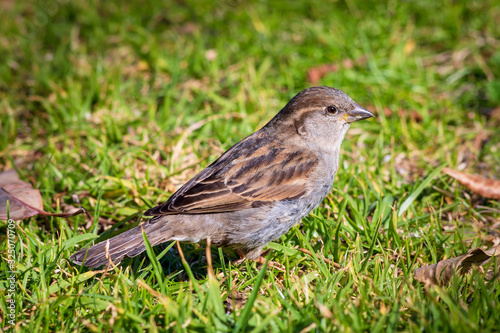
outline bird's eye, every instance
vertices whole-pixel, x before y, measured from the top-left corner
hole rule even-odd
[[[328,106],[326,109],[329,114],[334,115],[338,113],[338,108],[335,106]]]

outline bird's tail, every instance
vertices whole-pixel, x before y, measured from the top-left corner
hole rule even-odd
[[[152,223],[148,222],[131,229],[112,238],[92,246],[87,249],[83,249],[72,255],[69,259],[77,264],[95,268],[108,264],[110,259],[116,264],[122,261],[124,257],[134,257],[145,251],[145,245],[142,232],[144,230],[152,247],[169,240],[170,232],[164,223]],[[159,230],[161,229],[166,229],[168,230]]]

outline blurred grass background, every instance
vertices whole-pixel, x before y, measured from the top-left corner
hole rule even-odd
[[[166,331],[457,331],[496,331],[500,327],[499,282],[486,280],[479,272],[455,280],[449,289],[427,288],[412,279],[415,268],[461,254],[473,247],[495,245],[499,232],[500,204],[471,194],[448,176],[428,177],[440,164],[497,179],[500,171],[500,4],[496,1],[241,1],[200,2],[196,1],[149,2],[89,1],[1,1],[0,11],[0,172],[12,168],[42,192],[46,211],[61,212],[76,206],[75,194],[92,217],[79,216],[67,219],[35,217],[20,222],[18,229],[17,331]],[[286,274],[271,268],[259,275],[260,266],[250,262],[234,268],[229,261],[237,257],[230,251],[212,250],[217,279],[208,279],[204,245],[184,245],[187,264],[182,262],[176,248],[167,244],[125,263],[124,268],[97,275],[69,263],[67,257],[103,232],[107,234],[138,220],[143,210],[165,200],[181,185],[236,142],[263,126],[297,92],[314,84],[338,87],[376,114],[378,119],[354,124],[343,142],[343,157],[333,190],[322,206],[272,245],[271,259],[286,265]],[[341,264],[339,269],[298,251],[297,247],[309,249]],[[333,66],[317,83],[311,83],[310,70],[327,63]],[[426,186],[402,215],[396,213],[422,182]],[[0,288],[5,289],[7,264],[1,261]],[[4,314],[8,303],[1,294],[0,309]],[[7,224],[0,223],[2,244]],[[5,259],[6,245],[0,245]],[[2,327],[11,327],[3,318]]]

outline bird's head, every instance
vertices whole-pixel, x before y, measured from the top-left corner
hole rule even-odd
[[[278,128],[290,128],[294,129],[296,133],[313,144],[325,147],[339,147],[342,140],[349,126],[353,122],[373,117],[372,113],[356,103],[346,94],[340,90],[334,88],[321,86],[306,89],[297,94],[276,116],[269,124]]]

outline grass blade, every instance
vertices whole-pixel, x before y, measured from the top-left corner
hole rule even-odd
[[[267,258],[263,266],[258,275],[254,285],[254,288],[239,318],[233,331],[233,333],[239,332],[245,328],[251,313],[251,311],[256,300],[263,280],[267,270],[267,266],[269,259]]]
[[[434,177],[445,167],[447,163],[444,163],[441,165],[432,172],[429,175],[415,190],[415,191],[411,193],[403,203],[400,208],[398,212],[398,216],[401,216],[409,207],[418,196],[431,182]]]

